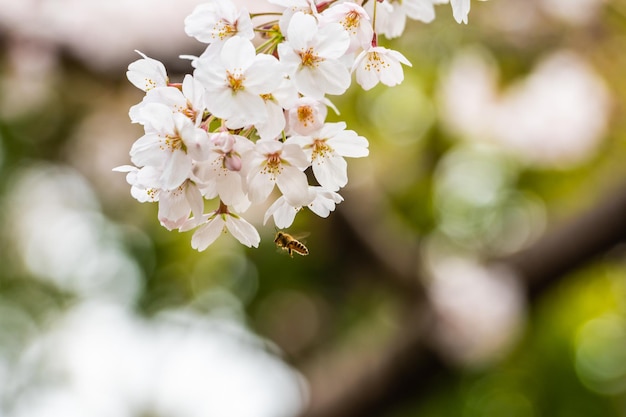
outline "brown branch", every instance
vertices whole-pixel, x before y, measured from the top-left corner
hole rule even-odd
[[[427,342],[430,338],[431,330],[436,322],[421,291],[415,293],[415,309],[401,328],[396,340],[385,351],[362,367],[356,378],[352,378],[344,387],[336,383],[342,380],[341,371],[337,372],[331,363],[327,363],[321,377],[310,378],[312,390],[312,403],[302,417],[374,417],[407,401],[414,401],[420,396],[426,395],[429,386],[438,376],[451,374],[453,370],[449,366]],[[626,184],[608,195],[594,207],[561,227],[551,231],[529,249],[504,259],[493,261],[514,269],[527,285],[530,303],[543,294],[576,268],[584,265],[619,244],[626,236]],[[403,262],[395,267],[402,282],[411,281],[411,277],[403,274],[415,264],[407,260],[416,253],[413,246],[410,253],[395,253],[395,262]],[[377,236],[364,237],[368,241],[379,241]],[[384,263],[389,255],[379,253]],[[361,235],[366,232],[360,227],[357,234]],[[371,218],[369,224],[377,223]],[[329,390],[335,391],[328,395]]]

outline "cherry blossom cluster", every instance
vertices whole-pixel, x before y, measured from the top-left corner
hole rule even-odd
[[[131,121],[143,125],[145,134],[132,145],[130,156],[133,164],[114,169],[126,173],[132,196],[141,202],[158,202],[158,219],[169,230],[194,231],[191,241],[193,249],[204,250],[226,231],[248,247],[257,247],[261,239],[255,227],[241,216],[252,206],[269,204],[264,217],[265,224],[271,217],[278,228],[290,227],[299,209],[306,207],[319,216],[327,217],[343,199],[338,193],[348,182],[346,159],[368,156],[368,141],[341,122],[326,122],[328,108],[338,112],[327,96],[340,95],[350,87],[353,76],[366,91],[380,83],[392,87],[403,81],[403,65],[411,65],[401,53],[378,45],[378,33],[389,38],[401,35],[407,18],[429,22],[435,17],[434,5],[448,0],[367,0],[363,1],[267,0],[283,12],[251,14],[230,0],[211,0],[198,6],[185,20],[185,32],[208,46],[200,56],[186,56],[194,70],[179,83],[171,83],[163,63],[144,55],[129,65],[127,76],[131,83],[146,93],[142,101],[129,110]],[[469,0],[451,0],[455,18],[460,22],[467,19]]]

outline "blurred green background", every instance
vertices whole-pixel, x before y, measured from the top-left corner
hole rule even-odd
[[[468,26],[454,23],[449,5],[438,6],[435,23],[410,22],[402,38],[380,43],[403,52],[412,63],[401,86],[364,92],[355,84],[345,96],[331,98],[342,114],[329,116],[370,139],[370,157],[349,161],[349,184],[341,193],[346,200],[325,220],[301,211],[289,232],[311,232],[305,240],[311,255],[292,259],[275,249],[273,225],[262,226],[263,211],[248,213],[262,235],[260,248],[248,250],[226,235],[200,254],[190,247],[191,233],[168,232],[157,224],[157,206],[132,200],[124,176],[110,169],[128,163],[128,150],[143,131],[128,120],[128,108],[143,97],[124,77],[135,48],[165,63],[174,82],[191,70],[178,54],[200,54],[202,46],[184,36],[182,19],[201,1],[167,2],[23,1],[0,1],[0,416],[295,416],[407,416],[626,417],[626,256],[620,237],[598,256],[570,259],[572,268],[565,276],[548,276],[538,292],[527,298],[528,279],[507,261],[626,188],[626,0],[473,0]],[[385,361],[406,339],[421,346],[396,366]],[[363,386],[375,387],[373,395],[351,395]],[[578,235],[570,244],[585,242],[587,235]],[[400,368],[414,377],[403,381]]]

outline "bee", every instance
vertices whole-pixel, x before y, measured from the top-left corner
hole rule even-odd
[[[291,235],[280,231],[279,230],[276,234],[274,241],[277,246],[287,251],[292,258],[294,252],[300,255],[305,256],[309,254],[309,250],[306,246]]]

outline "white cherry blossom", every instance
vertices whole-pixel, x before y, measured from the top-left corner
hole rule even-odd
[[[187,180],[183,184],[172,190],[162,190],[159,194],[159,203],[158,218],[162,226],[170,230],[178,229],[186,222],[192,212],[197,217],[202,215],[204,206],[203,197],[195,183],[191,181]]]
[[[209,144],[206,132],[196,127],[190,119],[179,113],[174,113],[165,105],[158,103],[148,103],[142,109],[146,119],[152,122],[145,125],[146,134],[137,140],[133,145],[130,152],[131,160],[137,167],[153,166],[162,171],[157,188],[172,190],[181,185],[190,176],[193,159],[200,160],[206,159]]]
[[[165,86],[152,89],[147,92],[142,102],[131,107],[129,113],[131,120],[135,123],[139,123],[144,125],[150,121],[143,118],[145,115],[140,109],[148,103],[160,103],[170,107],[173,111],[181,113],[191,119],[196,126],[200,125],[205,108],[204,105],[204,97],[205,91],[203,86],[191,75],[187,74],[184,79],[180,89],[173,86]]]
[[[350,45],[347,51],[349,53],[357,51],[360,48],[366,48],[371,44],[374,33],[370,17],[362,7],[352,2],[344,2],[328,8],[321,15],[321,22],[332,22],[341,24],[350,37]]]
[[[288,202],[294,206],[301,206],[309,203],[308,184],[304,171],[309,165],[307,158],[300,146],[293,144],[287,144],[274,140],[261,140],[255,143],[255,148],[244,155],[243,162],[247,170],[247,193],[252,203],[261,203],[265,201],[276,185]]]
[[[254,36],[254,32],[252,22],[249,13],[244,9],[239,10],[235,4],[230,0],[210,0],[209,2],[198,5],[193,11],[185,20],[185,32],[201,42],[210,44],[215,43],[222,43],[226,40],[234,36],[239,36],[251,40]]]
[[[288,78],[283,78],[281,85],[270,94],[262,95],[264,101],[267,118],[264,122],[254,124],[261,139],[274,139],[281,134],[285,128],[287,123],[284,109],[294,106],[298,99],[299,95],[293,83]]]
[[[220,209],[203,217],[203,224],[196,230],[192,236],[191,242],[192,248],[201,251],[206,250],[208,246],[215,242],[219,236],[229,231],[239,242],[248,247],[257,247],[260,241],[260,237],[256,228],[243,218],[235,214],[230,212],[220,205]]]
[[[330,212],[334,211],[336,204],[339,204],[344,199],[338,193],[327,190],[320,186],[309,186],[309,194],[312,201],[305,206],[319,216],[325,218],[329,216]],[[287,228],[291,226],[295,218],[296,214],[300,211],[303,206],[295,207],[289,204],[282,195],[269,207],[264,216],[264,225],[270,217],[273,217],[275,225],[279,228]]]
[[[320,98],[327,94],[335,95],[345,93],[351,82],[350,73],[341,60],[346,52],[350,44],[350,37],[339,23],[330,23],[319,27],[316,18],[298,11],[292,18],[287,33],[287,41],[278,45],[278,52],[280,59],[285,65],[299,92],[310,97]]]
[[[287,109],[287,122],[288,126],[287,131],[288,134],[307,135],[312,133],[322,127],[325,121],[327,114],[327,107],[326,103],[320,100],[305,96],[298,99],[291,108]]]
[[[148,166],[142,168],[138,168],[134,166],[126,165],[122,165],[113,169],[113,171],[127,173],[126,178],[127,183],[131,186],[131,195],[138,201],[142,203],[147,202],[157,202],[159,195],[159,189],[153,188],[152,184],[158,184],[158,180],[162,173],[154,167]]]
[[[203,194],[206,198],[211,199],[218,197],[228,206],[233,206],[237,212],[243,212],[250,206],[250,202],[244,190],[244,178],[241,172],[242,164],[241,155],[251,150],[254,146],[252,142],[246,138],[225,131],[211,134],[210,139],[213,146],[206,161],[196,163],[193,176],[198,183]]]
[[[133,62],[128,66],[128,70],[126,74],[129,81],[138,88],[144,91],[148,91],[154,88],[168,86],[169,80],[165,66],[159,61],[149,57],[139,51],[135,51],[143,57],[143,58]]]
[[[170,82],[164,64],[137,51],[141,57],[128,66],[127,79],[146,94],[129,112],[130,120],[143,126],[144,133],[130,148],[131,165],[123,165],[113,170],[126,173],[132,196],[139,202],[158,202],[158,219],[163,227],[183,231],[197,229],[191,238],[193,249],[204,250],[226,231],[248,247],[257,247],[260,239],[257,229],[237,214],[265,203],[274,191],[274,201],[265,213],[264,224],[271,216],[280,228],[290,227],[301,208],[306,207],[321,217],[327,217],[343,199],[337,192],[348,183],[346,158],[366,157],[369,152],[367,139],[346,128],[345,122],[325,123],[329,107],[339,113],[327,96],[343,94],[350,86],[353,71],[358,84],[367,91],[380,83],[393,87],[404,80],[403,65],[412,65],[401,53],[379,46],[377,36],[397,37],[404,31],[407,19],[429,22],[435,18],[434,5],[450,2],[455,20],[467,23],[470,0],[267,0],[273,7],[268,12],[251,15],[233,0],[209,0],[195,8],[185,20],[185,33],[208,45],[200,56],[180,55],[190,61],[193,74],[186,74],[181,82]],[[216,210],[204,214],[205,201],[220,204]],[[305,171],[310,167],[318,185],[309,185]],[[252,41],[256,31],[262,43],[256,48]],[[375,31],[373,27],[374,6],[376,10]],[[276,17],[275,9],[285,8]],[[252,24],[258,16],[265,20]]]
[[[331,212],[335,210],[336,205],[340,203],[344,200],[343,197],[336,192],[328,190],[318,186],[310,186],[310,192],[315,195],[313,201],[307,205],[309,209],[320,217],[325,218],[329,216]]]
[[[318,131],[309,136],[293,136],[287,140],[286,144],[296,144],[302,147],[310,162],[316,179],[323,188],[335,192],[348,183],[347,170],[347,163],[343,157],[364,157],[369,154],[368,141],[363,137],[350,130],[346,130],[346,125],[343,121],[339,123],[327,123]]]
[[[401,83],[404,78],[403,68],[401,64],[412,66],[406,57],[399,52],[378,46],[376,47],[372,46],[367,50],[362,51],[356,59],[352,69],[356,74],[356,81],[364,90],[368,90],[372,88],[380,82],[388,86],[394,86]]]
[[[280,86],[283,79],[281,65],[277,59],[267,54],[256,54],[255,49],[251,41],[240,37],[233,37],[226,41],[218,56],[208,57],[199,60],[195,73],[196,78],[206,87],[206,109],[215,116],[224,119],[228,127],[234,129],[266,121],[268,116],[262,95],[270,94]]]

